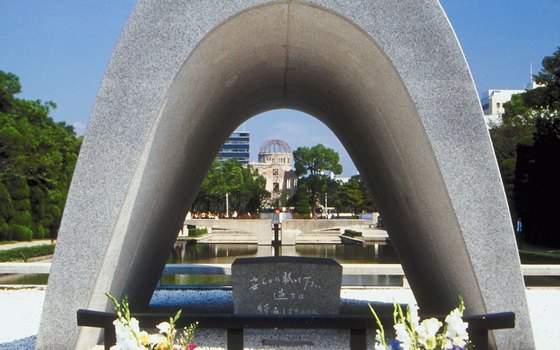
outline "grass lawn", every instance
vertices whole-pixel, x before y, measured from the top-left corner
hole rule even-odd
[[[28,247],[23,247],[4,250],[0,250],[0,262],[25,261],[30,258],[43,256],[50,255],[54,253],[55,245],[45,244],[43,245],[34,246]]]

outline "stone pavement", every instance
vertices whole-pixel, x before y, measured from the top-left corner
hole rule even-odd
[[[17,242],[6,244],[0,244],[0,250],[7,250],[15,248],[26,247],[36,246],[41,245],[51,244],[51,243],[50,239],[40,239],[42,240],[25,241]]]

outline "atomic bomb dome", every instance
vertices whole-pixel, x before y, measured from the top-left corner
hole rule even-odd
[[[291,147],[284,141],[277,139],[272,139],[264,142],[259,149],[258,158],[258,163],[253,163],[249,166],[267,179],[266,190],[272,193],[272,199],[279,198],[282,191],[287,191],[288,195],[294,193],[297,185],[297,177],[292,167],[293,156]]]
[[[277,139],[272,139],[264,142],[261,146],[258,154],[263,153],[292,153],[291,147],[284,141]]]
[[[261,146],[259,151],[258,158],[259,163],[272,164],[280,164],[285,166],[289,168],[284,170],[291,170],[293,157],[291,147],[285,142],[281,140],[276,139],[272,139],[264,142]]]

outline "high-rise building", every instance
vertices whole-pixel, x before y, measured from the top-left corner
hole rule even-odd
[[[218,160],[223,161],[230,159],[234,159],[238,160],[241,164],[246,165],[249,163],[250,151],[250,132],[246,131],[234,131],[228,138],[224,144],[218,155]]]

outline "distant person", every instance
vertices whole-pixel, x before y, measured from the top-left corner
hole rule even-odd
[[[377,219],[377,222],[376,227],[379,228],[384,228],[384,224],[381,216],[380,214]]]
[[[57,235],[58,231],[53,227],[51,227],[50,230],[50,235],[51,245],[55,245],[57,239]]]
[[[238,215],[237,211],[234,211],[232,214],[232,218],[235,219],[239,216]]]
[[[518,217],[516,221],[516,227],[515,225],[516,231],[516,235],[515,235],[518,246],[520,246],[522,241],[523,235],[523,223],[521,217]]]

